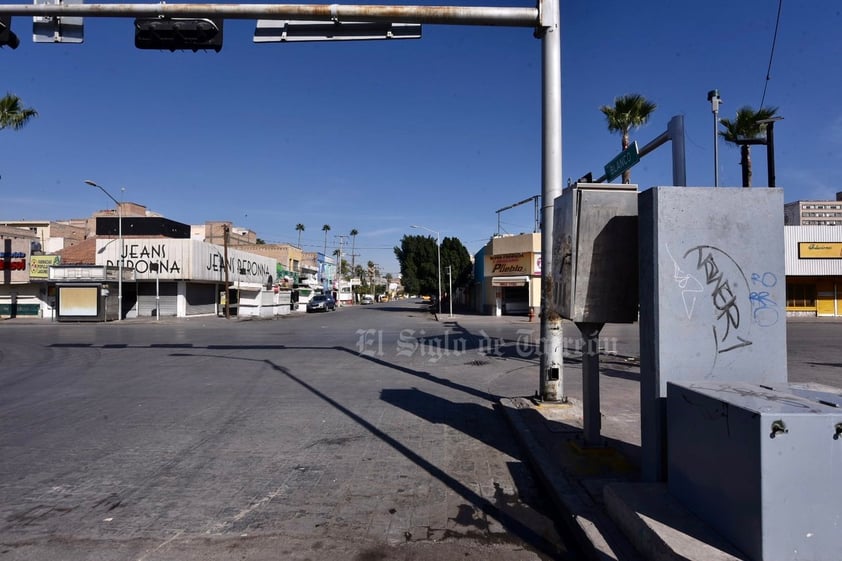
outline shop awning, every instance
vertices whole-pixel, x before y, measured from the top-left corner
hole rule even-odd
[[[499,277],[492,277],[492,286],[508,287],[523,286],[529,283],[529,276],[501,276]]]

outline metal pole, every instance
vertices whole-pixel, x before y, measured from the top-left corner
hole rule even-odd
[[[543,208],[541,234],[542,273],[540,330],[542,349],[540,360],[540,398],[546,401],[566,401],[563,391],[563,358],[561,317],[552,306],[555,289],[553,283],[553,220],[555,199],[562,194],[562,156],[561,151],[562,137],[561,86],[561,43],[559,19],[559,0],[542,0],[540,17],[542,48],[542,200]]]
[[[160,299],[159,282],[160,268],[160,264],[157,264],[156,269],[156,321],[160,321]]]
[[[423,229],[436,234],[437,262],[438,290],[438,314],[441,315],[441,268],[440,245],[440,232],[420,225],[411,225],[412,228]]]
[[[712,108],[712,112],[714,116],[713,128],[714,140],[714,186],[719,187],[718,156],[718,114],[721,101],[718,90],[715,89],[708,92],[708,99],[711,103]]]
[[[124,186],[121,190],[121,201],[118,207],[118,226],[119,248],[118,275],[118,321],[122,321],[122,316],[123,312],[122,308],[123,294],[123,272],[124,246],[122,232],[122,219],[123,215],[122,210],[122,202],[125,189]]]
[[[118,206],[118,242],[119,246],[118,265],[118,321],[122,321],[122,273],[123,251],[122,224],[122,203],[115,198],[102,186],[91,180],[83,180],[86,184],[99,189]],[[107,321],[107,309],[104,317]],[[121,193],[125,191],[125,188],[121,188]]]
[[[226,223],[223,227],[224,255],[224,267],[225,273],[224,278],[225,284],[224,288],[225,300],[225,306],[224,311],[226,319],[230,319],[230,296],[228,287],[229,285],[229,270],[228,255],[229,233],[229,228]]]
[[[436,232],[437,238],[437,251],[438,273],[438,314],[441,315],[441,266],[440,247],[440,243],[439,232]]]
[[[685,146],[685,138],[684,119],[683,115],[676,115],[671,118],[668,125],[668,132],[672,145],[673,173],[673,182],[674,186],[687,186],[686,175]]]
[[[452,304],[453,302],[452,297],[453,299],[452,288],[452,268],[449,264],[448,268],[449,286],[449,317],[452,318],[453,316],[453,308]]]
[[[598,446],[602,444],[600,435],[601,431],[600,401],[599,386],[599,334],[604,324],[598,323],[577,323],[583,339],[582,358],[583,392],[582,396],[583,408],[583,425],[584,441],[587,446]]]
[[[774,121],[770,121],[767,125],[766,130],[767,167],[768,181],[768,187],[772,188],[776,187],[775,167],[774,146]]]
[[[363,21],[405,23],[529,27],[536,27],[540,16],[538,8],[530,7],[435,6],[311,4],[171,4],[162,2],[153,4],[6,4],[0,5],[0,15],[38,16],[123,17],[220,17],[227,19],[254,19],[258,18],[327,21]],[[557,7],[558,0],[552,0]]]

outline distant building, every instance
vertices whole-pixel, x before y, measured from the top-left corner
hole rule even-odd
[[[842,227],[834,226],[803,226],[785,226],[786,311],[788,315],[825,316],[842,317]]]
[[[784,225],[793,226],[801,225],[806,226],[842,226],[842,192],[837,192],[835,201],[807,200],[801,200],[784,204]]]
[[[475,256],[475,293],[471,298],[477,310],[482,313],[496,316],[505,315],[528,315],[530,310],[537,311],[540,307],[541,283],[541,233],[536,233],[515,235],[495,236]]]

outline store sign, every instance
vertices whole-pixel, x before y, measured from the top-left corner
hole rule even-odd
[[[804,259],[842,259],[842,242],[799,242],[798,246],[799,254],[799,258]]]
[[[510,253],[508,254],[502,254],[486,256],[486,269],[488,276],[515,275],[540,275],[540,254],[530,253]]]
[[[43,255],[41,256],[31,256],[30,261],[30,279],[48,280],[49,275],[49,267],[60,265],[61,260],[60,256],[54,255]]]
[[[8,284],[29,283],[29,272],[30,244],[29,240],[15,239],[4,239],[0,241],[0,273],[2,273],[2,284]]]
[[[277,260],[267,257],[229,248],[226,262],[223,247],[200,241],[187,239],[132,238],[124,240],[121,253],[119,241],[114,239],[97,239],[96,264],[116,269],[121,263],[123,268],[132,271],[136,280],[186,280],[223,282],[226,278],[231,283],[247,283],[264,286],[270,276],[275,277],[277,269]]]

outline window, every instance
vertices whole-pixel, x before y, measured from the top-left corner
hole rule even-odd
[[[787,283],[786,288],[787,307],[793,307],[814,308],[816,305],[816,288],[814,284]]]

